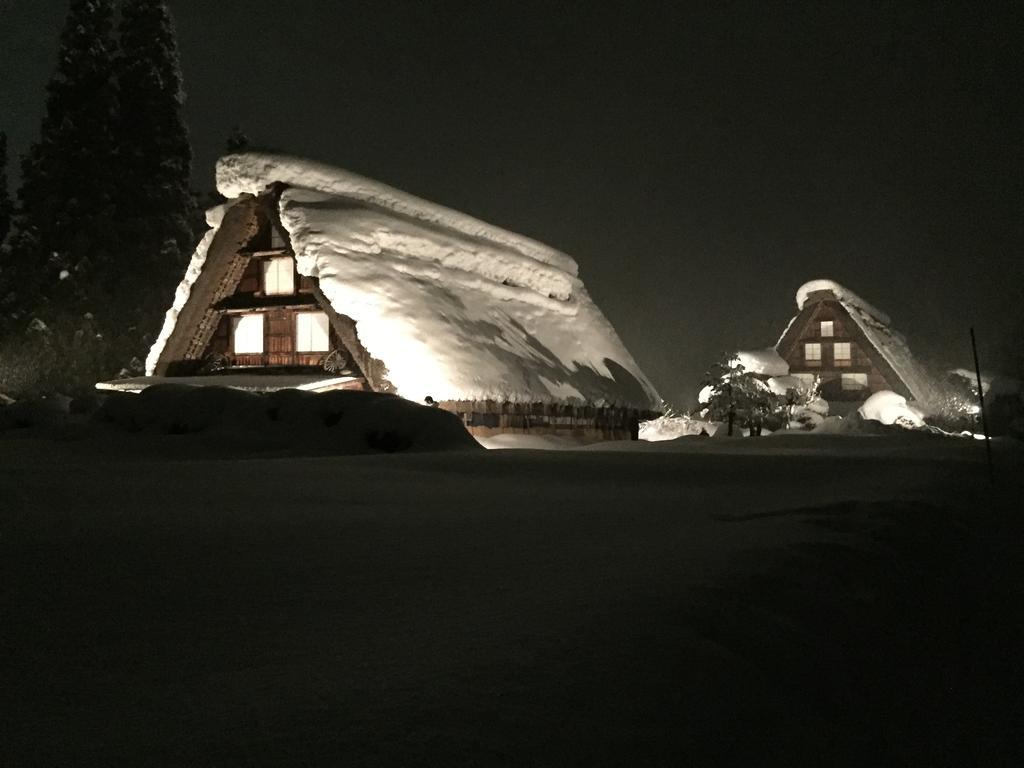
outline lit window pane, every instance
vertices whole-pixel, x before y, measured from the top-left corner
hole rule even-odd
[[[301,352],[324,352],[329,350],[329,323],[326,314],[321,312],[303,312],[296,315],[296,351]]]
[[[264,284],[264,292],[268,295],[286,295],[294,293],[294,277],[293,262],[291,257],[277,257],[266,260],[263,264]]]
[[[805,361],[821,361],[821,343],[806,343],[805,346],[805,356],[804,354]]]
[[[832,337],[834,334],[834,330],[833,321],[821,321],[820,326],[820,335],[823,337]]]
[[[264,341],[263,326],[264,318],[262,314],[246,314],[232,319],[232,327],[233,349],[236,354],[261,354],[264,350]]]
[[[859,373],[845,373],[841,375],[841,385],[843,390],[849,391],[866,389],[868,385],[867,374]]]
[[[842,360],[851,360],[851,344],[848,342],[834,343],[834,357],[837,361]]]

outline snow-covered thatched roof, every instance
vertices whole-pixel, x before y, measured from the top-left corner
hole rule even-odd
[[[299,273],[313,278],[336,311],[356,321],[359,339],[369,354],[387,366],[387,377],[400,394],[410,399],[573,402],[657,410],[661,399],[580,282],[576,261],[553,248],[343,170],[305,160],[266,154],[248,153],[223,157],[217,167],[217,189],[228,198],[264,193],[271,185],[284,185],[278,202],[280,223],[289,234]],[[202,244],[176,297],[176,305],[184,303],[205,255]],[[173,307],[161,337],[168,338],[176,315]],[[149,358],[153,369],[163,345],[158,342]]]
[[[890,327],[891,320],[888,315],[876,308],[849,289],[832,280],[818,279],[803,284],[797,291],[796,298],[798,309],[802,311],[807,303],[816,299],[828,299],[837,301],[847,312],[872,346],[908,389],[912,399],[920,403],[929,403],[937,397],[937,388],[932,378],[912,354],[904,336]],[[780,338],[779,343],[785,338],[796,318],[795,316]]]

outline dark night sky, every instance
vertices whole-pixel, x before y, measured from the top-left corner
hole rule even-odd
[[[777,8],[775,4],[440,2],[316,2],[312,0],[171,0],[178,27],[199,189],[212,187],[212,165],[233,123],[240,123],[255,143],[334,163],[551,244],[576,257],[588,288],[664,397],[681,406],[693,400],[704,368],[726,349],[772,345],[795,309],[793,293],[807,279],[831,276],[890,313],[919,356],[965,365],[969,360],[967,327],[974,323],[987,351],[1008,326],[1013,296],[1024,281],[1024,137],[1020,5],[917,6],[867,3]],[[37,129],[66,3],[56,0],[0,0],[0,129],[9,132],[13,153],[23,152]]]

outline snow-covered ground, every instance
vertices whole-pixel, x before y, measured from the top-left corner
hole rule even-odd
[[[193,434],[71,427],[0,432],[0,765],[1012,765],[1021,754],[1024,695],[1021,482],[1019,446],[996,443],[998,485],[988,485],[981,444],[909,432],[886,436],[788,435],[746,440],[684,439],[583,451],[457,451],[366,456],[307,456],[299,445],[268,455]]]

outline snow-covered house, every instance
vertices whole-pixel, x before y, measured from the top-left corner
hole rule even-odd
[[[890,390],[922,405],[929,405],[937,395],[936,384],[912,354],[904,337],[892,329],[889,317],[848,289],[831,280],[813,280],[801,286],[796,295],[798,314],[792,318],[776,345],[777,352],[789,365],[790,374],[810,383],[817,375],[821,382],[821,396],[833,403],[862,401],[877,391]]]
[[[147,360],[147,376],[107,386],[135,390],[165,380],[267,389],[297,386],[315,391],[341,387],[393,392],[416,402],[432,402],[461,415],[469,431],[484,435],[500,431],[567,432],[591,438],[635,437],[637,421],[657,413],[661,399],[582,285],[575,260],[550,247],[340,169],[288,157],[249,153],[224,157],[217,165],[217,187],[230,201],[207,213],[211,228],[197,248]]]

